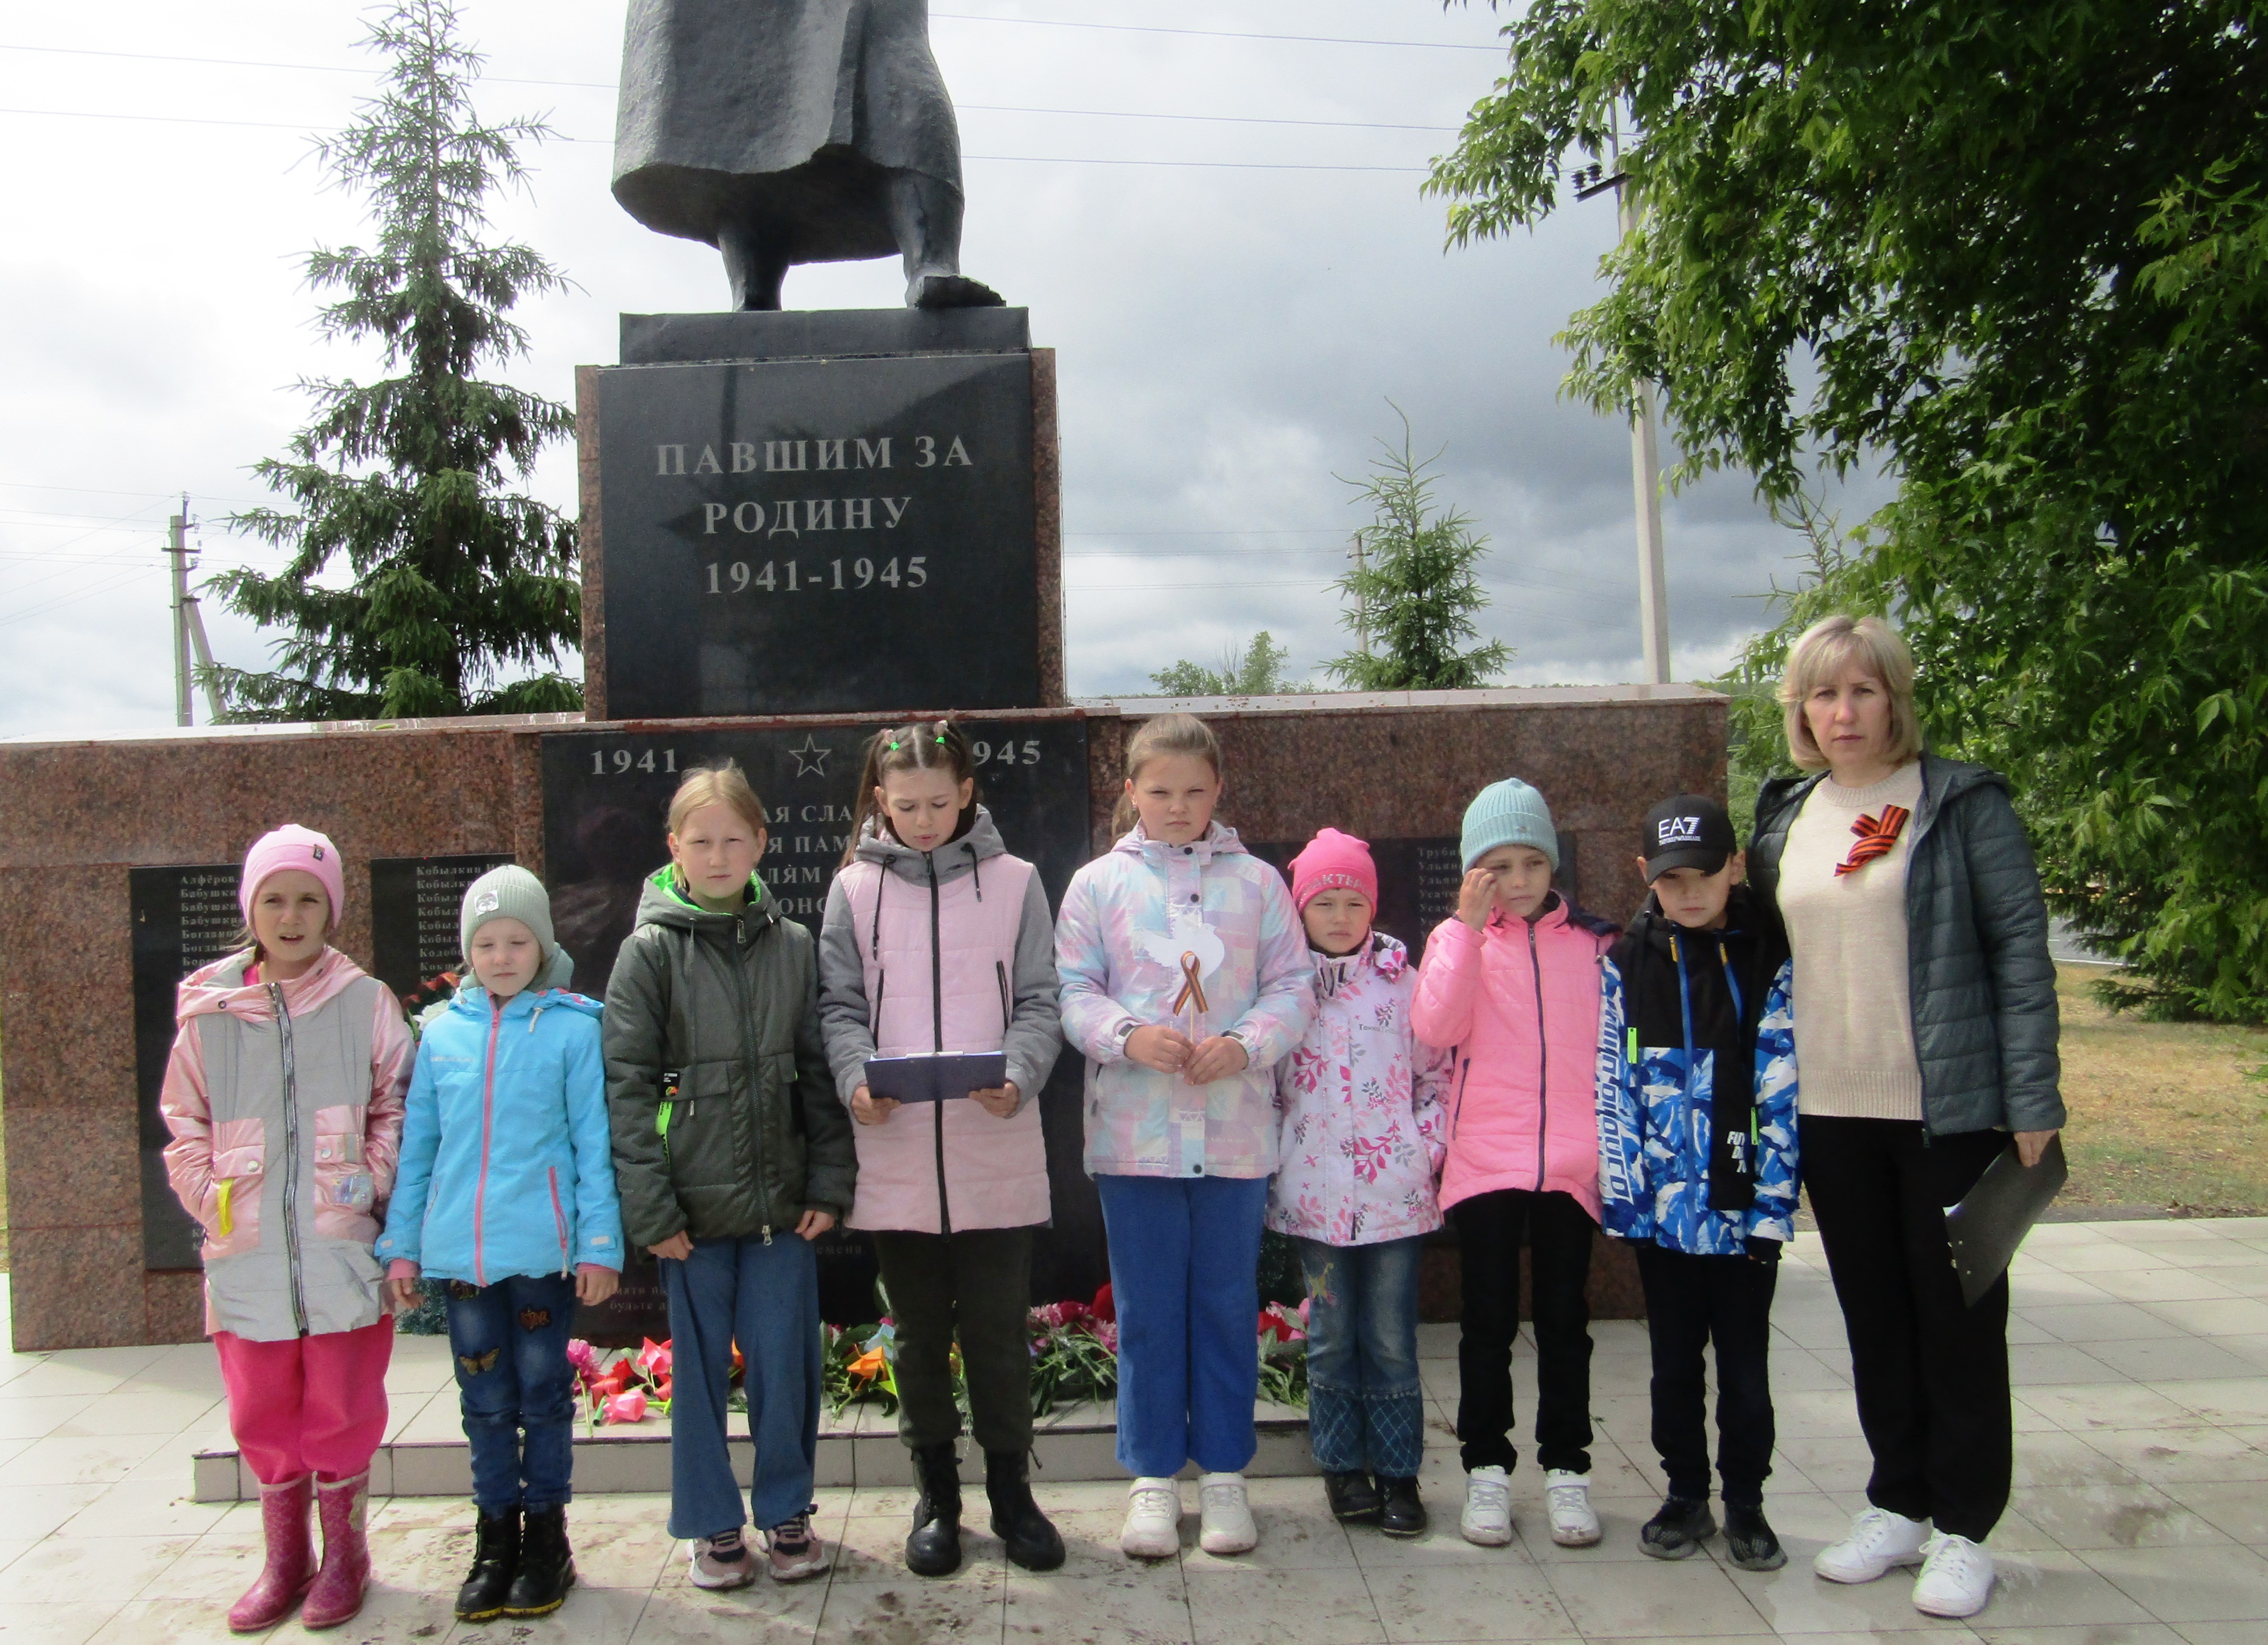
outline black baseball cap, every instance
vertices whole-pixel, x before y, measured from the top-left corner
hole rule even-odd
[[[1654,806],[1645,818],[1642,844],[1646,878],[1649,884],[1668,870],[1690,867],[1711,874],[1720,871],[1739,845],[1730,816],[1723,806],[1705,795],[1681,794]]]

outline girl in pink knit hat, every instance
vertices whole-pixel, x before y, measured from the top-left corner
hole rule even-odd
[[[245,862],[239,896],[247,926],[242,950],[193,973],[179,988],[179,1031],[164,1080],[160,1106],[173,1139],[165,1152],[171,1186],[202,1228],[208,1328],[219,1355],[234,1438],[260,1486],[266,1560],[258,1579],[228,1613],[232,1630],[264,1631],[297,1607],[308,1627],[335,1627],[357,1612],[370,1576],[364,1531],[369,1464],[387,1423],[385,1377],[393,1337],[372,1248],[394,1175],[415,1044],[394,994],[328,944],[344,904],[344,879],[336,847],[321,833],[288,823],[255,842]],[[324,1545],[317,1569],[308,1517],[318,1503]]]
[[[1291,863],[1292,887],[1314,966],[1318,1009],[1296,1051],[1277,1066],[1282,1134],[1265,1223],[1295,1240],[1307,1282],[1311,1444],[1334,1516],[1343,1522],[1377,1524],[1390,1537],[1417,1538],[1428,1525],[1418,1486],[1425,1420],[1416,1339],[1418,1268],[1424,1237],[1443,1223],[1435,1186],[1446,1145],[1443,1098],[1452,1059],[1418,1043],[1409,1020],[1417,975],[1402,942],[1371,929],[1378,896],[1376,870],[1366,842],[1327,827]]]

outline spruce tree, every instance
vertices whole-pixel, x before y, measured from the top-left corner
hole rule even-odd
[[[1460,653],[1457,647],[1480,632],[1473,616],[1488,604],[1476,569],[1486,549],[1486,538],[1473,535],[1470,518],[1454,508],[1439,513],[1432,494],[1439,477],[1427,472],[1440,455],[1416,460],[1407,417],[1403,415],[1403,438],[1398,449],[1383,439],[1368,481],[1345,481],[1374,506],[1374,521],[1359,533],[1362,555],[1359,567],[1332,585],[1356,602],[1342,617],[1343,625],[1363,633],[1367,645],[1324,664],[1328,672],[1355,690],[1461,690],[1485,686],[1510,659],[1511,648],[1498,641]]]
[[[301,380],[316,409],[284,457],[263,460],[251,470],[289,504],[238,513],[231,524],[292,555],[280,574],[232,570],[211,582],[230,609],[285,633],[274,642],[272,671],[213,670],[232,721],[392,718],[575,710],[580,684],[557,672],[560,651],[580,642],[574,521],[519,490],[540,452],[573,427],[568,407],[475,374],[525,353],[526,334],[504,316],[521,299],[565,287],[565,277],[529,247],[488,241],[487,202],[499,188],[526,184],[517,148],[550,135],[540,119],[482,122],[470,100],[483,60],[460,40],[457,8],[447,0],[394,0],[363,42],[386,59],[383,90],[316,151],[331,182],[367,196],[377,232],[374,245],[316,248],[305,263],[309,286],[337,296],[318,312],[327,338],[378,343],[387,375],[378,381]]]

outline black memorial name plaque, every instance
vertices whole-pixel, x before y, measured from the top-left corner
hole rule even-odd
[[[1429,936],[1442,920],[1454,916],[1462,877],[1461,842],[1457,836],[1386,837],[1367,842],[1379,875],[1378,904],[1373,915],[1374,928],[1403,941],[1414,964],[1421,963]],[[1562,867],[1554,881],[1571,899],[1577,900],[1576,838],[1563,830],[1557,833]],[[1249,841],[1251,852],[1277,867],[1289,879],[1290,863],[1307,842]]]
[[[237,950],[235,940],[243,924],[238,904],[240,865],[230,864],[135,867],[129,869],[132,984],[138,1107],[144,1265],[150,1269],[195,1269],[201,1265],[202,1229],[175,1198],[166,1177],[163,1151],[172,1139],[158,1109],[164,1075],[176,1036],[177,984],[192,970]]]
[[[729,757],[745,771],[768,811],[770,844],[759,872],[784,911],[816,933],[849,833],[862,746],[878,721],[854,724],[618,733],[599,730],[547,734],[541,746],[546,850],[557,939],[577,959],[577,989],[602,998],[616,952],[633,926],[644,881],[667,859],[666,809],[684,771]],[[1053,910],[1089,852],[1086,722],[1077,714],[962,722],[979,756],[981,795],[1011,850],[1035,863]],[[1099,1202],[1083,1168],[1082,1059],[1074,1052],[1062,1056],[1041,1095],[1054,1216],[1034,1251],[1033,1292],[1035,1301],[1089,1297],[1108,1277]],[[865,1236],[841,1230],[821,1241],[822,1312],[836,1324],[874,1317],[873,1254]],[[616,1302],[578,1316],[578,1331],[598,1341],[666,1335],[666,1311],[651,1263],[640,1258]]]
[[[867,712],[873,704],[933,700],[943,681],[961,709],[1022,708],[1045,701],[1037,645],[1038,563],[1031,353],[1015,351],[660,364],[605,368],[596,373],[607,708],[618,719]]]
[[[461,973],[460,912],[465,889],[483,874],[516,860],[508,853],[375,859],[370,865],[373,974],[407,1002],[420,1004],[445,995],[444,973]]]

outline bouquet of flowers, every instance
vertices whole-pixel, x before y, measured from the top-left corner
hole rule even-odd
[[[581,1339],[571,1339],[566,1353],[583,1398],[586,1426],[642,1422],[649,1413],[668,1416],[674,1385],[674,1357],[670,1343],[645,1339],[639,1350],[601,1350]],[[740,1355],[735,1349],[734,1368],[740,1369]]]

